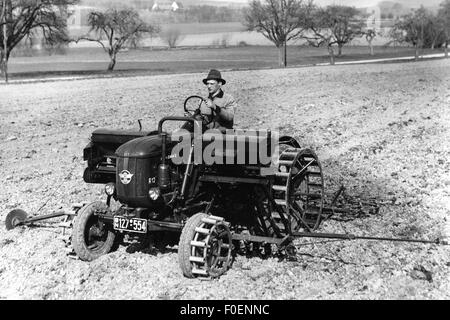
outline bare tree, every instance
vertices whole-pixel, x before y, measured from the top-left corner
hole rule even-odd
[[[373,41],[378,34],[379,36],[379,34],[376,30],[372,29],[368,29],[364,31],[363,32],[363,33],[369,46],[369,52],[372,57],[374,54]]]
[[[396,47],[400,45],[400,44],[404,42],[404,32],[395,27],[393,27],[389,29],[389,30],[386,34],[390,39],[391,40],[386,43],[385,43],[384,47],[389,47],[391,44],[394,48]]]
[[[437,18],[442,29],[444,40],[445,57],[448,57],[448,47],[450,39],[450,0],[445,0],[440,4],[440,8],[437,15]]]
[[[429,16],[427,11],[422,5],[422,7],[407,15],[402,16],[401,18],[396,21],[392,30],[391,35],[396,37],[396,41],[400,42],[404,42],[412,44],[415,48],[415,60],[417,61],[419,58],[419,49],[424,47],[425,35],[427,25],[429,20]]]
[[[2,28],[2,35],[3,39],[2,46],[3,49],[0,55],[0,74],[4,73],[5,78],[5,82],[8,83],[8,77],[7,60],[8,54],[9,56],[7,42],[8,44],[7,18],[6,20],[6,18],[8,10],[7,7],[10,3],[5,0],[2,0],[2,8],[0,18],[0,25]]]
[[[354,7],[336,5],[332,5],[325,8],[317,8],[310,16],[308,20],[308,26],[312,33],[304,37],[304,38],[308,40],[309,44],[316,47],[326,46],[329,53],[331,65],[335,63],[335,54],[333,45],[338,45],[338,55],[342,55],[342,49],[344,45],[350,42],[357,37],[360,37],[364,34],[363,29],[365,22],[361,13]]]
[[[313,7],[312,1],[296,0],[264,0],[262,4],[260,0],[253,0],[250,3],[245,15],[245,21],[244,23],[249,31],[255,30],[274,43],[279,50],[279,66],[287,66],[287,50],[286,46],[288,41],[294,39],[301,37],[306,30],[306,20]]]
[[[160,32],[160,37],[169,47],[170,48],[174,48],[176,47],[178,42],[181,41],[182,37],[181,32],[179,28],[175,26],[170,26]]]
[[[439,41],[443,38],[444,34],[444,27],[445,21],[441,19],[436,15],[430,12],[428,16],[427,15],[427,20],[425,32],[424,46],[429,47],[432,49],[434,49]]]
[[[35,32],[39,32],[48,44],[53,44],[68,41],[67,30],[67,13],[66,9],[68,5],[76,4],[79,0],[0,0],[0,23],[2,31],[0,34],[0,73],[4,75],[7,82],[8,76],[8,62],[11,52],[20,42],[24,38]]]
[[[93,41],[99,43],[105,51],[109,54],[110,60],[107,70],[111,71],[115,68],[117,53],[123,48],[127,41],[133,38],[138,38],[144,33],[152,34],[159,32],[159,27],[154,25],[148,24],[141,20],[138,13],[133,9],[119,9],[113,8],[105,11],[106,12],[95,11],[91,12],[88,17],[88,24],[90,25],[90,29],[87,35],[78,38],[76,42],[82,40]]]

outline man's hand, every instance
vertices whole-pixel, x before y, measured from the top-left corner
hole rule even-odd
[[[212,113],[212,111],[210,107],[208,106],[206,98],[205,100],[203,100],[200,106],[200,113],[206,115],[211,115]]]
[[[211,110],[217,112],[215,113],[219,113],[220,110],[219,109],[214,102],[210,99],[206,99],[205,102],[206,106],[210,108]]]
[[[210,99],[206,99],[205,102],[206,106],[210,108],[211,110],[216,111],[216,106],[212,100]]]

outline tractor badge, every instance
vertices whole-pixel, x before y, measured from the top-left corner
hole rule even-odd
[[[129,172],[130,171],[124,170],[119,174],[120,180],[121,182],[126,185],[130,183],[133,176],[134,175]]]

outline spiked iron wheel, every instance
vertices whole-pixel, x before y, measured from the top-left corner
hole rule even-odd
[[[316,229],[320,224],[322,216],[324,197],[324,188],[322,171],[320,163],[316,155],[312,150],[308,149],[289,148],[281,152],[278,163],[278,171],[275,175],[275,179],[272,188],[276,212],[272,214],[275,220],[282,223],[285,227],[284,233],[288,233],[304,228],[310,231]]]
[[[184,275],[189,278],[200,277],[218,277],[227,271],[231,263],[232,237],[228,225],[223,218],[202,213],[198,213],[189,218],[183,229],[179,242],[178,257],[180,266]]]

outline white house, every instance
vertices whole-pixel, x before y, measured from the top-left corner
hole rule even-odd
[[[152,7],[152,11],[176,11],[182,8],[182,4],[180,2],[174,1],[173,2],[167,1],[158,1],[156,0],[153,5]]]

